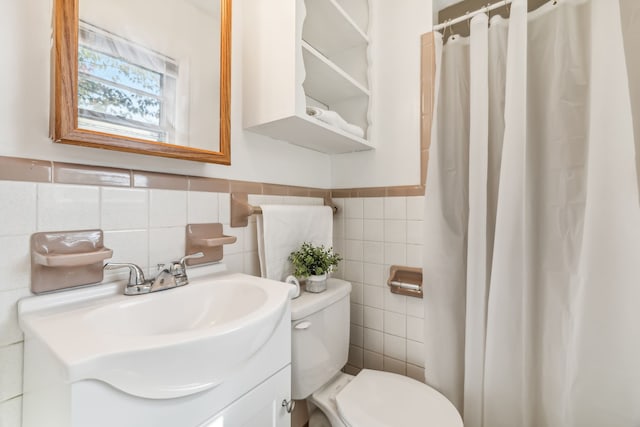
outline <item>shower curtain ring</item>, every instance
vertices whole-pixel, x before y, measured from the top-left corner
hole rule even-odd
[[[445,22],[444,28],[443,31],[443,44],[446,43],[447,39],[446,36],[447,30],[450,26],[451,19],[447,19]]]
[[[506,9],[507,13],[507,17],[511,16],[510,15],[510,4],[508,0],[504,0],[504,5]]]

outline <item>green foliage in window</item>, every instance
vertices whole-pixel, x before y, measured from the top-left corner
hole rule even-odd
[[[132,64],[122,59],[115,58],[103,53],[81,46],[78,51],[79,61],[78,103],[80,108],[154,125],[160,125],[161,102],[157,97],[161,92],[161,75],[157,73]]]

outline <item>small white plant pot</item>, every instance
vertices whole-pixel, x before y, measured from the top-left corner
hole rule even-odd
[[[319,293],[325,291],[327,288],[327,280],[328,274],[326,273],[322,275],[311,275],[306,278],[306,292]]]

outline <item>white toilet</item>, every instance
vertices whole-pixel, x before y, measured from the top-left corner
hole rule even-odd
[[[315,294],[304,292],[292,302],[292,397],[297,400],[308,399],[320,409],[332,427],[413,427],[418,426],[463,427],[462,420],[454,406],[442,395],[427,385],[402,375],[365,369],[355,376],[345,374],[340,371],[347,362],[349,343],[350,307],[349,299],[351,284],[343,280],[329,279],[328,288],[325,292]],[[320,414],[313,414],[310,423],[311,427]]]

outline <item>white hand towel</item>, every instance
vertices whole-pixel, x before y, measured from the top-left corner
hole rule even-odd
[[[307,115],[311,116],[332,126],[339,128],[346,132],[361,138],[364,137],[364,133],[363,129],[353,124],[349,123],[336,112],[331,110],[326,110],[316,107],[312,107],[308,106],[306,109]]]
[[[309,242],[316,246],[323,245],[327,248],[332,247],[333,233],[333,217],[331,207],[325,206],[267,205],[262,205],[262,215],[257,215],[258,241],[258,250],[262,277],[279,281],[283,281],[292,271],[292,267],[288,259],[290,253],[299,249],[303,242]]]
[[[358,137],[363,138],[364,136],[364,130],[356,125],[345,122],[345,124],[340,128],[347,132]]]
[[[337,112],[330,110],[326,110],[316,107],[307,107],[307,113],[308,115],[326,123],[339,128],[346,122]]]

